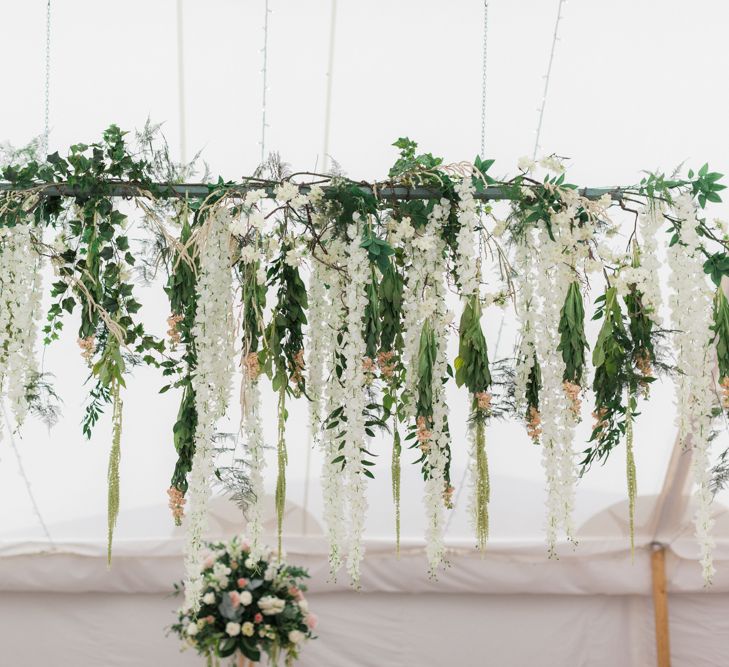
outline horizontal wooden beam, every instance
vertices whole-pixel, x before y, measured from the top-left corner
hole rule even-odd
[[[380,199],[391,200],[432,199],[442,196],[442,192],[436,189],[419,187],[380,187],[364,184],[358,185],[363,193],[374,194]],[[157,183],[155,187],[158,196],[173,198],[204,198],[221,186],[198,183],[170,184]],[[41,196],[51,196],[74,197],[81,193],[80,189],[63,183],[34,186],[30,188],[20,188],[11,183],[0,182],[0,193],[21,193],[35,191]],[[114,197],[145,197],[145,188],[132,183],[112,182],[105,185],[104,194]],[[617,201],[625,198],[625,189],[617,187],[611,188],[582,188],[578,190],[580,195],[589,199],[597,199],[607,194]],[[229,193],[243,195],[250,190],[265,189],[269,199],[274,197],[274,186],[254,183],[224,186]],[[507,200],[512,198],[507,189],[500,187],[486,187],[483,191],[474,193],[474,198],[482,200]],[[299,186],[302,193],[307,193],[311,186],[304,184]]]

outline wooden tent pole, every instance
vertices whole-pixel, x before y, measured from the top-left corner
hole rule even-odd
[[[652,585],[655,625],[657,667],[670,667],[670,651],[668,605],[665,566],[665,546],[653,542],[651,558]]]

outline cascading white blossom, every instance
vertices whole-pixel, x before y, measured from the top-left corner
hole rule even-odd
[[[230,250],[229,213],[222,208],[211,213],[198,238],[199,248],[199,274],[197,288],[198,303],[193,333],[196,342],[197,366],[192,380],[197,414],[197,426],[195,436],[195,448],[189,482],[188,497],[191,507],[187,520],[185,559],[186,574],[185,591],[186,606],[197,609],[201,592],[201,551],[210,495],[210,480],[214,470],[214,442],[216,423],[226,413],[232,382],[235,350],[234,337],[232,280]]]
[[[646,206],[639,216],[639,225],[641,241],[641,249],[640,264],[645,273],[645,277],[641,284],[642,300],[646,309],[646,313],[657,326],[661,326],[660,310],[662,303],[659,275],[659,270],[661,265],[658,255],[658,239],[663,221],[663,217],[659,202],[652,200]]]
[[[478,219],[477,203],[473,196],[474,190],[472,179],[468,177],[458,182],[456,186],[456,192],[459,198],[457,213],[459,229],[456,239],[455,269],[461,287],[460,292],[464,301],[474,294],[478,295],[479,289],[479,269],[476,257],[477,242],[476,231]]]
[[[30,233],[31,226],[22,224],[12,227],[0,228],[0,399],[7,395],[17,426],[21,426],[28,412],[27,389],[37,374],[36,346],[42,291],[41,258],[33,249]]]
[[[315,440],[321,424],[325,384],[325,372],[326,360],[331,352],[332,337],[327,317],[333,306],[330,299],[330,289],[325,288],[327,284],[331,285],[332,275],[335,271],[314,258],[311,263],[311,268],[308,291],[309,310],[308,315],[309,328],[308,332],[307,387],[307,392],[310,399],[310,429]]]
[[[359,588],[360,566],[364,553],[362,542],[367,508],[366,483],[361,449],[367,442],[364,411],[368,400],[366,386],[367,380],[363,365],[366,354],[366,346],[362,330],[362,318],[367,302],[366,289],[370,274],[369,262],[366,250],[361,247],[359,214],[355,213],[352,220],[356,223],[348,226],[348,242],[345,264],[347,272],[347,280],[344,291],[346,329],[343,334],[342,353],[345,367],[342,374],[341,404],[343,408],[344,445],[341,454],[344,458],[345,491],[349,515],[347,567],[353,586]]]
[[[343,301],[345,280],[341,272],[317,261],[318,280],[329,285],[319,316],[321,320],[317,341],[311,340],[310,345],[309,378],[307,386],[319,399],[318,415],[312,414],[312,429],[335,410],[341,407],[340,385],[336,379],[337,358],[343,351],[337,340],[337,334],[344,325],[345,310]],[[323,516],[328,536],[330,577],[334,580],[342,565],[346,549],[346,507],[344,481],[341,463],[333,463],[339,455],[339,428],[326,428],[315,439],[323,455],[321,478],[324,511]],[[330,240],[327,247],[327,260],[330,265],[344,264],[346,260],[346,246],[339,240]],[[317,316],[310,310],[310,321],[313,327]],[[310,293],[310,308],[315,307]],[[325,377],[330,379],[324,383]],[[320,365],[320,369],[313,370]]]
[[[537,330],[537,304],[535,299],[536,285],[534,272],[535,266],[530,257],[536,255],[533,246],[531,232],[527,230],[523,242],[516,243],[514,263],[519,279],[518,289],[516,295],[516,306],[520,336],[515,373],[515,399],[517,403],[517,413],[526,414],[526,397],[528,382],[534,364],[534,360]]]
[[[417,319],[421,324],[427,321],[432,324],[436,347],[436,352],[432,375],[432,415],[413,415],[417,417],[431,417],[430,437],[427,442],[425,467],[427,472],[424,488],[424,502],[426,514],[426,553],[431,574],[435,573],[444,558],[444,514],[447,485],[445,474],[448,462],[448,453],[450,438],[447,428],[447,410],[443,380],[447,375],[447,357],[448,325],[453,317],[447,308],[445,298],[446,289],[445,284],[444,243],[440,232],[450,213],[450,202],[443,198],[432,210],[422,234],[412,240],[414,273],[418,313]],[[415,363],[409,367],[417,370],[418,363],[415,355]],[[411,371],[409,375],[416,376],[416,372]],[[411,352],[417,355],[417,349]]]
[[[567,532],[570,525],[565,519],[571,508],[573,490],[564,486],[571,481],[563,476],[562,458],[566,456],[572,459],[570,428],[564,422],[572,419],[566,415],[571,411],[563,386],[564,363],[557,347],[559,343],[558,330],[561,305],[565,299],[571,277],[564,269],[561,246],[550,239],[545,229],[539,229],[539,251],[536,255],[537,265],[537,290],[541,315],[535,335],[535,347],[541,370],[540,411],[542,431],[542,464],[545,472],[547,491],[546,509],[547,513],[546,539],[550,556],[556,555],[556,543],[560,526]]]
[[[714,573],[712,553],[714,544],[711,531],[714,522],[711,515],[713,496],[710,488],[711,476],[709,461],[711,413],[716,402],[714,382],[712,375],[715,361],[710,342],[713,338],[711,314],[712,292],[703,270],[704,256],[700,250],[701,240],[696,231],[698,225],[695,204],[691,196],[683,195],[676,199],[673,214],[680,222],[679,241],[667,250],[667,254],[670,270],[669,286],[672,292],[669,298],[673,328],[677,330],[674,337],[677,354],[677,367],[681,371],[676,382],[677,404],[677,422],[679,437],[683,447],[692,449],[692,470],[695,486],[696,513],[694,517],[695,531],[700,550],[700,559],[704,580],[708,585]]]
[[[244,411],[242,421],[242,428],[246,441],[246,447],[249,456],[250,472],[250,484],[253,501],[249,506],[247,530],[251,546],[251,557],[255,560],[260,559],[265,552],[262,537],[263,528],[262,524],[263,502],[265,495],[264,479],[263,474],[265,467],[265,446],[262,421],[260,389],[258,377],[254,377],[247,369],[243,371],[249,376],[244,379]]]

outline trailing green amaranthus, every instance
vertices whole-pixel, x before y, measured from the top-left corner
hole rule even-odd
[[[465,386],[469,391],[472,402],[471,422],[472,436],[472,455],[471,470],[474,488],[472,504],[472,511],[475,528],[477,546],[480,550],[484,550],[488,538],[489,524],[488,504],[490,499],[490,484],[485,443],[485,423],[491,411],[491,396],[488,392],[492,379],[489,364],[487,344],[481,325],[481,307],[478,295],[474,294],[469,297],[464,306],[459,329],[459,354],[455,361],[457,386]]]

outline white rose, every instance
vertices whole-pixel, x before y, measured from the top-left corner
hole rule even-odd
[[[245,622],[242,626],[241,630],[243,635],[247,637],[250,637],[254,635],[254,624],[250,622]]]
[[[264,596],[258,601],[258,605],[264,615],[274,615],[282,612],[286,604],[284,600],[274,596]]]
[[[241,630],[241,624],[234,622],[228,622],[226,626],[226,632],[229,636],[234,637],[240,634]]]
[[[306,599],[301,599],[298,603],[298,605],[304,614],[308,613],[309,606],[308,608],[308,603]]]
[[[239,596],[241,605],[246,606],[251,604],[252,600],[252,594],[248,591],[240,591]]]
[[[198,632],[198,628],[196,624],[195,623],[191,623],[187,626],[186,630],[186,634],[190,636],[195,636]]]
[[[206,604],[212,604],[215,602],[216,598],[215,594],[213,592],[209,592],[203,596],[202,601]]]
[[[293,630],[288,633],[288,638],[291,643],[297,644],[304,640],[305,636],[304,633],[298,630]]]
[[[244,565],[249,570],[254,568],[256,564],[256,562],[250,557],[245,560]]]

